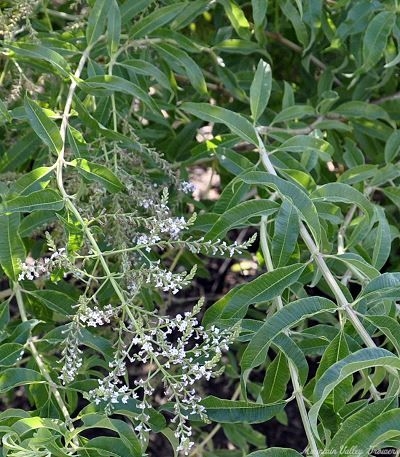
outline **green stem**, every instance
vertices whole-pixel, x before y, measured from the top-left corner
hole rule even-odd
[[[51,377],[32,339],[28,340],[28,347],[42,375],[46,381],[52,394],[56,401],[64,417],[66,425],[71,433],[74,434],[75,430],[73,423],[67,408],[61,396],[57,385]],[[25,308],[22,294],[22,290],[19,283],[15,282],[13,285],[14,292],[22,322],[26,322],[28,320]],[[79,447],[79,442],[76,436],[72,440],[74,447]]]
[[[319,453],[318,446],[315,440],[310,424],[307,411],[302,392],[302,386],[299,379],[297,369],[290,358],[288,358],[288,365],[293,388],[293,392],[298,406],[304,429],[309,443],[313,457],[319,457]],[[267,225],[267,217],[263,216],[261,220],[260,231],[260,242],[263,255],[268,271],[273,271],[274,267],[270,253],[268,244]],[[281,310],[283,307],[282,297],[278,296],[273,300],[277,310]],[[284,333],[289,334],[286,330]]]

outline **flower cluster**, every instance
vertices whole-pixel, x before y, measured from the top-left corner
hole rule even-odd
[[[20,264],[21,271],[18,277],[19,282],[20,281],[25,279],[29,280],[33,280],[42,277],[48,278],[51,271],[63,265],[66,258],[65,253],[65,248],[61,248],[52,253],[50,257],[42,258],[36,260],[32,259],[27,259],[27,261]]]
[[[106,323],[110,323],[110,319],[117,314],[117,310],[113,308],[114,307],[110,304],[103,309],[99,309],[96,305],[94,308],[85,307],[79,311],[79,318],[81,322],[87,326],[95,327],[104,325]]]
[[[68,384],[74,381],[79,369],[81,368],[83,360],[82,357],[82,351],[79,347],[80,341],[80,325],[78,320],[76,317],[74,320],[69,326],[68,330],[66,330],[62,333],[67,333],[67,335],[62,352],[62,357],[61,361],[63,365],[59,377],[64,385]]]
[[[150,268],[143,268],[130,274],[127,281],[127,287],[130,293],[134,294],[139,291],[142,286],[149,287],[150,285],[159,289],[165,292],[171,292],[175,294],[185,286],[189,285],[194,276],[197,269],[195,265],[190,272],[173,273],[160,267],[160,260],[151,263]]]
[[[195,389],[195,384],[203,379],[209,381],[218,371],[217,367],[221,359],[223,351],[227,350],[229,345],[237,336],[237,329],[220,330],[214,326],[206,329],[200,325],[196,317],[201,305],[200,303],[191,311],[171,317],[163,317],[153,314],[153,319],[147,323],[139,316],[135,321],[130,323],[128,330],[132,335],[129,343],[121,353],[121,360],[113,362],[114,370],[105,378],[99,381],[99,387],[88,392],[88,398],[98,404],[103,401],[107,402],[106,409],[111,410],[112,404],[120,401],[125,402],[130,398],[139,399],[138,407],[143,411],[138,417],[139,422],[135,429],[144,440],[144,434],[149,431],[145,410],[152,407],[150,399],[155,390],[153,383],[158,375],[164,386],[164,392],[167,400],[174,402],[172,423],[176,424],[175,435],[179,442],[178,450],[187,455],[193,444],[191,440],[192,430],[187,421],[193,415],[207,421],[206,409],[199,403],[201,399]],[[133,389],[121,384],[119,378],[125,371],[125,361],[146,363],[153,368],[153,372],[149,374],[147,378],[135,380]]]

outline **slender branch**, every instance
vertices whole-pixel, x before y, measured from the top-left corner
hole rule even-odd
[[[293,388],[293,392],[298,406],[304,429],[309,443],[313,457],[319,457],[319,452],[317,444],[311,428],[305,403],[302,391],[302,387],[298,375],[297,369],[290,358],[288,360],[288,365]],[[262,216],[260,228],[260,242],[263,255],[268,271],[273,271],[274,267],[270,253],[268,244],[267,225],[267,216]],[[281,296],[277,296],[273,301],[277,310],[283,309],[283,302]],[[287,335],[287,331],[283,332]]]
[[[266,35],[271,38],[296,52],[300,54],[304,51],[302,47],[284,37],[280,33],[272,32],[268,32],[267,30]],[[310,54],[310,60],[318,67],[324,70],[328,69],[326,64],[325,64],[319,59],[312,54]],[[333,81],[339,86],[343,85],[341,81],[334,75]]]
[[[28,340],[29,349],[35,361],[39,368],[40,372],[49,386],[49,388],[57,403],[64,417],[66,425],[72,434],[75,430],[71,417],[58,389],[58,387],[51,377],[32,339]],[[26,322],[28,320],[23,300],[21,288],[18,282],[14,282],[13,287],[18,307],[22,322]],[[72,441],[74,446],[75,447],[79,447],[79,442],[76,435]]]

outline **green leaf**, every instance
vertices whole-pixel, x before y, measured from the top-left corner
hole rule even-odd
[[[319,297],[310,297],[297,300],[288,304],[278,311],[271,317],[267,320],[252,338],[242,356],[241,364],[243,372],[255,367],[263,363],[266,357],[268,348],[275,337],[280,333],[286,330],[307,318],[312,317],[317,314],[323,312],[334,312],[338,307],[331,301],[325,298]]]
[[[400,299],[400,273],[384,273],[379,276],[371,280],[362,290],[359,296],[355,301],[354,304],[359,306],[368,304],[371,305],[379,301],[386,299],[391,299],[395,300]]]
[[[383,315],[364,315],[363,317],[370,322],[375,326],[388,338],[395,348],[400,356],[400,326],[399,322],[395,319],[389,316]]]
[[[31,212],[39,210],[54,211],[58,211],[62,209],[64,205],[64,200],[58,192],[50,189],[44,189],[39,191],[33,192],[27,195],[20,196],[6,201],[0,205],[0,215],[12,213]]]
[[[297,370],[301,384],[305,385],[307,381],[309,369],[307,360],[303,352],[295,342],[288,336],[284,333],[280,332],[274,339],[271,344],[276,347],[290,360]]]
[[[207,94],[207,86],[202,71],[195,61],[184,51],[175,46],[168,43],[161,43],[153,46],[166,62],[179,73],[186,74],[193,87],[201,94]]]
[[[156,112],[159,112],[159,108],[153,99],[140,87],[134,83],[118,76],[110,75],[100,75],[89,78],[84,81],[79,83],[80,87],[84,90],[95,95],[108,95],[114,92],[119,92],[127,94],[137,98],[143,102],[147,107]]]
[[[338,202],[342,202],[350,204],[355,204],[360,207],[371,221],[375,213],[371,203],[363,194],[347,184],[335,182],[336,183],[329,183],[321,186],[309,196],[314,201],[328,201],[336,203]]]
[[[375,15],[373,19],[367,23],[367,26],[363,41],[363,46],[362,50],[363,54],[363,62],[362,71],[368,71],[382,58],[387,42],[388,37],[392,30],[397,16],[391,11],[382,11]]]
[[[212,227],[205,237],[206,240],[212,240],[224,237],[229,230],[235,227],[239,227],[248,221],[253,218],[257,218],[257,225],[261,216],[270,215],[276,212],[278,208],[278,204],[266,199],[260,199],[258,200],[251,200],[237,204],[237,205],[223,213]]]
[[[400,208],[400,188],[396,187],[392,187],[391,186],[383,188],[383,190],[386,196],[399,208]]]
[[[126,24],[133,18],[140,13],[146,10],[151,4],[155,2],[155,0],[136,0],[133,2],[125,2],[121,5],[120,9],[121,9],[122,24]]]
[[[377,277],[380,275],[380,272],[374,267],[367,262],[360,256],[356,254],[352,253],[345,253],[338,255],[330,255],[326,257],[339,260],[344,263],[357,277],[361,276],[363,281],[368,281]]]
[[[262,388],[260,395],[264,404],[272,403],[283,399],[285,395],[288,383],[290,379],[290,372],[286,358],[281,351],[279,352],[274,359],[268,366],[265,375]]]
[[[47,225],[56,218],[56,214],[48,211],[35,211],[29,214],[23,218],[20,224],[19,229],[19,233],[22,238],[31,236],[34,231],[43,225]]]
[[[319,219],[317,211],[313,203],[302,188],[283,179],[265,172],[249,172],[240,176],[240,179],[249,184],[271,187],[280,193],[282,197],[287,198],[297,209],[301,218],[306,222],[314,237],[317,244],[319,244],[321,236]]]
[[[155,81],[165,88],[171,92],[173,92],[170,81],[166,75],[157,67],[151,63],[144,60],[136,59],[131,59],[121,62],[117,62],[118,65],[132,71],[136,74],[151,76]]]
[[[102,165],[95,163],[87,161],[86,159],[79,158],[72,161],[70,165],[77,167],[79,173],[87,179],[91,181],[96,181],[103,185],[108,191],[114,193],[123,190],[124,186],[114,173],[108,168]]]
[[[0,367],[6,367],[14,365],[21,359],[24,352],[24,346],[20,344],[16,343],[7,343],[0,345]]]
[[[284,200],[275,219],[274,232],[271,240],[272,248],[272,261],[275,267],[285,266],[288,262],[291,255],[295,249],[299,232],[299,219],[298,214],[295,208],[288,200]]]
[[[258,64],[250,89],[250,105],[252,117],[255,123],[263,113],[268,103],[271,91],[272,83],[272,76],[271,69],[270,65],[261,59]]]
[[[335,113],[348,118],[363,118],[371,120],[383,119],[389,121],[390,119],[387,112],[381,107],[377,105],[362,101],[354,101],[346,102],[334,109]]]
[[[233,132],[239,136],[243,140],[255,145],[258,145],[258,138],[255,129],[248,120],[239,114],[223,108],[204,103],[198,103],[186,102],[181,105],[182,110],[194,115],[203,120],[209,122],[223,123]]]
[[[31,59],[43,60],[49,62],[62,76],[68,77],[70,72],[70,66],[68,62],[64,58],[64,57],[55,51],[44,46],[38,44],[24,43],[16,43],[13,45],[6,45],[18,55],[26,58]]]
[[[329,446],[326,450],[326,455],[335,455],[341,449],[350,449],[346,444],[348,439],[349,439],[363,427],[368,424],[373,420],[380,417],[380,415],[388,410],[391,410],[395,404],[397,399],[393,398],[387,398],[375,401],[372,403],[368,404],[360,410],[354,413],[343,422],[333,438]]]
[[[203,322],[205,326],[210,324],[219,318],[224,319],[231,319],[233,318],[240,319],[244,317],[250,304],[262,303],[271,300],[279,295],[299,278],[305,267],[303,264],[297,264],[279,268],[263,274],[254,280],[232,291],[209,308],[204,315]]]
[[[18,232],[20,217],[18,213],[7,215],[0,215],[0,263],[7,276],[13,280],[16,280],[19,272],[20,272],[20,262],[24,261],[26,256],[24,244]]]
[[[290,120],[301,119],[304,117],[315,116],[315,110],[312,106],[308,105],[295,105],[282,109],[278,115],[277,114],[270,125],[283,122],[286,122]]]
[[[292,449],[282,448],[273,447],[268,449],[256,451],[249,454],[245,457],[301,457],[304,455]]]
[[[388,164],[393,162],[399,154],[400,150],[400,130],[395,130],[389,137],[386,142],[385,145],[384,154],[385,162]]]
[[[380,269],[384,266],[388,259],[391,251],[391,234],[390,227],[385,215],[384,208],[376,206],[374,208],[378,224],[376,228],[373,233],[375,242],[373,247],[372,264],[376,269]]]
[[[150,35],[154,31],[167,24],[173,20],[184,9],[187,4],[186,2],[178,2],[161,8],[157,8],[156,10],[149,14],[144,15],[140,20],[136,21],[134,25],[130,27],[129,34],[131,38],[139,38],[144,37]]]
[[[306,135],[297,135],[290,138],[280,145],[276,150],[283,151],[298,152],[302,153],[309,152],[315,152],[319,154],[323,160],[330,160],[334,152],[334,148],[326,141],[319,138],[314,137]]]
[[[31,369],[19,367],[20,368],[9,368],[1,372],[0,377],[0,395],[18,386],[24,385],[44,382],[44,380],[41,375],[41,374]]]
[[[247,20],[245,15],[239,6],[232,0],[218,0],[220,4],[222,4],[224,8],[226,14],[228,18],[236,32],[241,38],[246,39],[250,39],[251,35],[249,22]]]
[[[352,375],[354,372],[366,369],[372,367],[376,367],[381,366],[395,368],[400,370],[400,359],[387,350],[380,348],[363,348],[351,354],[333,365],[325,371],[321,378],[317,380],[314,391],[314,397],[316,401],[309,411],[310,424],[317,438],[319,436],[317,426],[317,420],[319,411],[323,403],[334,388],[348,376]]]
[[[88,20],[86,27],[86,39],[89,46],[94,44],[100,37],[104,31],[105,26],[109,12],[109,0],[96,0],[90,12]]]
[[[29,121],[34,131],[50,149],[53,153],[57,154],[63,149],[63,142],[58,128],[55,122],[50,119],[36,102],[25,96],[24,102],[25,110]]]
[[[74,307],[77,303],[72,297],[60,291],[54,290],[37,290],[35,291],[26,291],[26,293],[35,298],[41,303],[51,310],[56,312],[64,316],[70,316],[74,314]]]
[[[118,49],[120,39],[121,29],[121,16],[118,4],[116,0],[112,0],[107,3],[107,10],[108,8],[107,17],[107,46],[109,55],[112,56]]]
[[[38,167],[27,173],[15,181],[15,183],[11,186],[10,190],[10,194],[15,193],[21,195],[27,195],[35,191],[38,191],[46,187],[50,180],[50,178],[53,173],[53,168],[49,167]]]
[[[274,416],[284,408],[285,402],[274,403],[267,405],[243,401],[225,400],[213,396],[209,396],[201,401],[201,405],[205,406],[207,415],[211,420],[222,423],[261,423],[268,420]]]
[[[328,368],[338,361],[348,356],[350,352],[346,340],[345,334],[341,330],[329,344],[322,356],[321,360],[318,367],[315,380],[318,380]],[[352,389],[352,377],[348,377],[334,389],[331,395],[332,399],[331,400],[334,411],[338,411],[343,406],[344,406],[351,395]]]
[[[11,121],[12,119],[12,117],[5,103],[1,100],[0,101],[0,124],[6,123]]]

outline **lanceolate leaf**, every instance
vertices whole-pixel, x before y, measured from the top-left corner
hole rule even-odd
[[[100,37],[104,30],[107,19],[107,16],[109,12],[109,0],[97,0],[91,9],[89,17],[86,28],[86,37],[88,45],[94,44],[99,37]]]
[[[57,154],[63,147],[63,142],[58,128],[55,122],[50,119],[36,102],[25,96],[24,107],[29,121],[34,131],[50,149],[53,153]]]
[[[231,228],[238,227],[245,222],[252,218],[259,218],[264,215],[269,215],[275,213],[278,208],[278,204],[269,200],[263,199],[258,200],[248,200],[250,201],[240,203],[222,214],[206,236],[205,239],[214,239],[223,238],[225,235]]]
[[[374,245],[372,259],[372,263],[375,268],[380,269],[384,266],[389,257],[391,250],[391,234],[390,227],[388,222],[383,208],[377,206],[374,208],[375,212],[378,223],[376,228],[373,233],[375,242]]]
[[[256,72],[250,88],[250,106],[253,119],[255,123],[263,113],[268,103],[271,91],[272,83],[272,78],[271,69],[270,65],[261,59],[258,64]]]
[[[249,283],[232,291],[206,311],[203,321],[204,325],[210,324],[219,318],[224,319],[230,319],[235,318],[239,320],[244,317],[250,304],[255,304],[265,302],[274,298],[279,295],[299,278],[305,267],[303,264],[297,264],[285,267],[278,268],[270,272],[265,273]]]
[[[274,232],[271,242],[272,246],[272,261],[275,267],[285,266],[289,259],[295,248],[299,232],[299,221],[298,214],[295,208],[288,200],[284,200],[275,219]]]
[[[29,384],[30,385],[37,383],[41,383],[45,381],[37,371],[30,369],[20,367],[18,368],[9,368],[3,371],[0,375],[0,395],[18,386],[25,385]]]
[[[108,2],[107,25],[107,43],[108,51],[110,56],[114,54],[117,50],[119,45],[121,30],[121,16],[117,0],[112,0]]]
[[[314,237],[318,245],[321,236],[319,220],[317,211],[314,205],[304,190],[294,184],[283,179],[265,172],[249,172],[240,176],[240,179],[249,184],[271,187],[279,192],[282,197],[286,198],[298,209],[300,217],[306,222]]]
[[[17,43],[17,44],[7,46],[11,49],[18,55],[31,59],[44,60],[51,64],[62,75],[66,77],[69,75],[70,67],[68,63],[62,55],[53,50],[41,45],[28,43]]]
[[[395,319],[389,316],[383,315],[365,315],[364,318],[370,322],[378,328],[390,341],[396,349],[397,353],[398,353],[400,357],[400,326],[399,322]]]
[[[207,94],[207,86],[204,77],[200,68],[194,60],[184,51],[173,45],[166,43],[159,43],[161,44],[154,45],[154,47],[167,63],[178,72],[186,74],[193,87],[201,94]]]
[[[171,84],[166,75],[154,65],[144,60],[136,59],[131,59],[117,63],[119,65],[137,74],[150,76],[158,83],[167,89],[172,92]]]
[[[13,280],[16,280],[20,269],[20,262],[25,261],[25,247],[18,232],[20,217],[18,213],[7,215],[0,215],[0,263],[7,276]]]
[[[16,181],[12,186],[10,190],[10,194],[15,193],[21,195],[26,195],[34,191],[38,191],[47,186],[53,171],[51,167],[38,167],[23,176]]]
[[[386,398],[374,402],[367,405],[352,415],[344,421],[332,440],[327,450],[326,455],[334,455],[334,452],[345,448],[349,449],[346,445],[347,440],[351,438],[361,428],[385,412],[392,409],[396,404],[396,398]]]
[[[354,188],[344,183],[330,183],[319,187],[318,189],[311,194],[311,200],[319,200],[335,202],[343,202],[351,204],[355,204],[359,206],[369,218],[371,220],[374,214],[372,205],[366,197]]]
[[[371,280],[364,288],[361,293],[357,298],[355,302],[359,305],[366,304],[370,305],[384,299],[396,299],[396,300],[400,298],[400,273],[384,273],[379,276]]]
[[[256,132],[254,128],[248,120],[241,115],[232,111],[216,106],[204,103],[198,103],[186,102],[181,105],[181,109],[198,117],[208,122],[221,123],[225,124],[231,131],[235,133],[243,140],[255,145],[258,145],[258,140]]]
[[[127,94],[137,98],[140,100],[153,111],[158,112],[159,108],[153,99],[140,87],[134,83],[118,76],[110,75],[105,75],[101,76],[96,76],[87,79],[83,82],[80,83],[81,88],[86,91],[98,95],[108,95],[114,92],[119,92]]]
[[[305,385],[308,375],[309,369],[307,360],[303,352],[293,340],[291,337],[281,332],[274,339],[271,344],[276,347],[280,349],[283,354],[290,360],[297,370],[301,384]]]
[[[309,412],[310,423],[314,432],[317,437],[319,436],[317,429],[317,420],[319,411],[323,403],[334,388],[348,376],[357,371],[372,367],[384,366],[400,370],[400,359],[390,352],[381,348],[363,348],[351,354],[328,368],[315,385],[314,396],[316,402],[311,408]]]
[[[65,204],[62,196],[56,191],[49,189],[44,189],[39,191],[33,192],[27,195],[20,196],[6,201],[0,205],[0,215],[4,214],[17,212],[19,213],[37,211],[35,210],[57,211],[61,210]]]
[[[275,337],[281,332],[288,329],[303,320],[322,312],[334,312],[338,307],[331,301],[325,298],[319,297],[311,297],[294,301],[285,306],[268,319],[250,341],[242,357],[241,364],[243,372],[255,367],[264,362],[268,348]]]
[[[256,451],[249,454],[245,457],[301,457],[304,455],[292,449],[282,448],[280,448],[273,447],[268,449]]]
[[[26,291],[29,295],[34,297],[48,308],[64,316],[74,315],[74,312],[73,308],[76,304],[76,300],[64,293],[59,291],[53,290],[38,290],[34,291]]]
[[[173,20],[184,8],[188,4],[186,3],[179,2],[166,6],[162,8],[158,8],[150,14],[145,15],[133,25],[130,29],[129,33],[132,38],[138,38],[143,37],[148,35],[155,30],[165,25]]]
[[[395,23],[396,15],[389,11],[381,11],[368,23],[365,34],[363,44],[363,70],[367,71],[371,68],[382,58],[388,37]]]
[[[225,400],[210,396],[201,401],[201,403],[206,409],[208,417],[212,420],[224,423],[260,423],[268,420],[284,408],[285,402],[274,403],[267,405],[242,401]]]
[[[117,192],[124,189],[124,186],[114,173],[108,168],[102,165],[87,161],[88,160],[80,158],[72,161],[71,165],[77,167],[79,173],[87,179],[91,181],[96,181],[102,184],[108,191],[113,192]]]
[[[286,357],[284,356],[282,352],[279,352],[273,361],[268,366],[263,383],[263,387],[260,393],[262,399],[265,404],[282,400],[286,392],[287,384],[290,379],[290,374]]]

